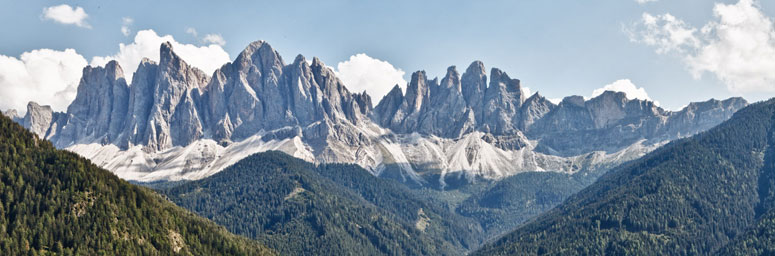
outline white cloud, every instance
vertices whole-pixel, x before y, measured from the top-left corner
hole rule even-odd
[[[645,4],[651,2],[656,2],[659,0],[634,0],[639,4]]]
[[[197,30],[191,27],[187,27],[185,31],[186,33],[191,35],[195,37],[198,37],[198,33]]]
[[[741,0],[735,4],[716,4],[714,8],[715,21],[708,22],[700,29],[694,28],[668,14],[655,16],[644,14],[636,32],[630,34],[632,40],[656,47],[659,53],[674,53],[680,56],[695,78],[699,78],[707,71],[726,84],[729,90],[736,93],[775,92],[775,32],[772,19],[763,14],[757,1],[751,0]]]
[[[403,77],[405,73],[403,70],[396,68],[388,62],[373,58],[363,53],[350,56],[349,60],[344,61],[337,64],[336,74],[351,92],[360,92],[365,90],[372,98],[375,104],[392,89],[394,85],[398,84],[402,88],[406,86],[406,82]]]
[[[646,91],[643,87],[637,87],[631,80],[627,79],[620,79],[604,86],[601,88],[594,89],[590,98],[598,96],[606,91],[624,92],[627,98],[631,100],[636,99],[644,100],[649,101],[653,101],[655,105],[659,106],[659,101],[654,101],[649,97]]]
[[[532,91],[529,87],[525,86],[521,86],[521,90],[522,94],[526,97],[529,97],[533,95],[532,92]]]
[[[223,46],[227,43],[226,42],[223,37],[219,34],[208,34],[201,40],[205,43],[210,44],[216,44],[222,46]]]
[[[88,15],[82,7],[78,7],[74,8],[66,4],[56,6],[46,7],[43,9],[42,18],[54,21],[62,24],[71,25],[75,25],[81,27],[88,28],[92,28],[86,21]]]
[[[123,17],[122,20],[122,24],[121,31],[124,36],[129,36],[131,33],[129,26],[133,24],[134,20],[130,17]]]
[[[191,44],[185,44],[177,42],[171,35],[159,36],[152,30],[141,30],[135,35],[134,42],[129,44],[120,44],[118,53],[114,55],[102,57],[98,56],[93,58],[89,64],[99,66],[104,65],[111,60],[117,60],[124,70],[125,75],[130,82],[133,74],[143,57],[159,62],[159,55],[160,45],[164,42],[170,41],[174,51],[184,60],[189,64],[194,66],[202,70],[210,76],[214,70],[220,67],[225,63],[230,61],[229,55],[221,46],[213,44],[206,46],[198,46]]]
[[[654,16],[648,13],[644,13],[640,22],[634,29],[625,29],[629,34],[631,41],[643,43],[647,45],[656,47],[657,53],[664,54],[672,51],[683,52],[688,48],[694,48],[699,47],[700,41],[695,35],[697,29],[690,26],[683,21],[678,19],[670,14],[666,14]]]
[[[40,49],[22,53],[19,58],[4,55],[0,55],[0,109],[17,109],[21,113],[25,112],[28,101],[34,101],[46,105],[51,105],[54,110],[64,111],[69,104],[74,98],[83,67],[87,65],[87,60],[71,48],[61,51],[46,49]]]

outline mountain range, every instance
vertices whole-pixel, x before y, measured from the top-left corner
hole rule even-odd
[[[314,57],[310,62],[299,54],[290,65],[265,41],[256,41],[247,46],[233,62],[225,64],[210,76],[189,65],[175,53],[168,42],[160,45],[160,62],[143,59],[130,82],[126,82],[120,63],[112,61],[102,67],[85,67],[75,99],[65,112],[55,112],[31,101],[23,118],[12,109],[5,113],[57,147],[78,153],[125,179],[146,182],[164,180],[193,180],[207,177],[251,154],[269,150],[278,150],[308,161],[319,163],[353,163],[362,166],[374,175],[391,178],[416,186],[445,187],[450,179],[473,181],[477,179],[495,180],[530,171],[548,171],[572,174],[582,171],[599,171],[639,157],[671,140],[688,136],[707,129],[727,119],[748,102],[740,98],[692,103],[677,112],[664,110],[650,101],[628,99],[624,93],[609,91],[590,99],[570,95],[556,105],[539,94],[527,95],[518,81],[495,67],[487,75],[483,63],[475,61],[461,75],[453,65],[441,80],[428,78],[424,71],[413,72],[405,93],[397,84],[375,107],[368,93],[351,93],[330,68]]]
[[[712,129],[689,138],[672,142],[639,159],[614,168],[591,185],[569,198],[562,204],[479,250],[473,255],[512,255],[517,254],[540,255],[772,255],[775,250],[775,238],[772,225],[775,212],[775,139],[774,133],[775,99],[754,104],[739,111],[728,121]]]

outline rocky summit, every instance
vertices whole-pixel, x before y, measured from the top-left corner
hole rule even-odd
[[[125,179],[141,181],[196,179],[207,177],[253,153],[276,149],[309,161],[355,163],[378,175],[418,185],[439,184],[443,186],[448,177],[497,179],[528,171],[551,171],[568,173],[601,169],[636,158],[671,140],[703,131],[726,120],[747,103],[742,97],[694,103],[677,112],[667,111],[648,101],[628,99],[624,93],[608,91],[592,99],[569,95],[556,105],[537,93],[527,96],[519,80],[494,67],[487,75],[484,63],[475,60],[461,75],[455,66],[449,67],[444,78],[429,78],[424,71],[414,72],[404,94],[398,84],[374,107],[368,93],[351,93],[330,68],[316,57],[310,62],[300,55],[289,64],[265,41],[256,41],[247,46],[233,62],[225,64],[209,76],[180,58],[169,43],[161,44],[159,64],[144,58],[129,84],[119,63],[112,61],[103,67],[84,67],[76,98],[64,113],[53,112],[51,108],[31,102],[24,118],[9,110],[6,114],[39,136],[50,140],[58,147],[77,152]]]

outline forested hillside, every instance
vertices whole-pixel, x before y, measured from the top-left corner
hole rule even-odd
[[[259,240],[282,254],[297,255],[458,255],[480,243],[479,227],[471,221],[451,214],[448,210],[415,198],[413,194],[399,183],[375,177],[356,165],[315,165],[292,157],[280,152],[267,152],[253,155],[215,175],[202,180],[189,182],[166,191],[167,195],[178,204],[227,227],[231,231]]]
[[[738,254],[770,254],[773,250],[773,206],[775,199],[775,142],[773,138],[773,114],[775,110],[775,100],[752,105],[736,113],[732,119],[709,131],[690,138],[676,141],[639,159],[615,168],[592,185],[571,197],[563,204],[479,251],[475,255],[547,254],[552,255],[623,255],[627,254],[646,255],[708,255],[723,252]],[[720,251],[728,242],[730,247]]]
[[[130,184],[118,178],[113,174],[97,167],[82,157],[70,152],[55,149],[49,142],[38,138],[5,116],[0,115],[0,199],[0,255],[48,255],[52,253],[64,255],[261,255],[273,254],[259,243],[232,234],[209,221],[177,207],[149,189]]]

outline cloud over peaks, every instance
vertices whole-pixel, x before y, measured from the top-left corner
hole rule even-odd
[[[338,63],[336,69],[336,74],[351,92],[360,92],[365,90],[373,99],[376,104],[384,96],[397,84],[402,88],[406,86],[406,82],[403,77],[405,73],[402,69],[396,68],[388,62],[371,57],[363,53],[350,56],[348,60]]]
[[[119,46],[119,52],[113,55],[103,57],[99,56],[92,58],[90,65],[102,66],[111,60],[117,60],[123,69],[128,81],[131,81],[134,72],[143,58],[146,57],[157,62],[159,61],[159,52],[161,43],[169,41],[172,44],[174,51],[184,60],[189,64],[200,69],[209,75],[215,70],[231,60],[228,54],[220,45],[212,44],[205,46],[199,46],[177,42],[171,35],[160,36],[154,31],[149,29],[138,31],[132,43],[128,44],[121,43]]]
[[[46,49],[39,49],[22,53],[19,58],[4,55],[0,55],[0,109],[7,109],[12,108],[24,112],[28,101],[35,101],[45,105],[51,105],[54,110],[64,111],[75,96],[78,83],[81,77],[82,68],[88,64],[85,58],[72,49],[61,51]]]
[[[600,95],[606,91],[624,92],[627,98],[631,100],[636,99],[644,100],[649,101],[653,101],[658,107],[659,102],[652,100],[648,95],[646,91],[643,87],[638,87],[629,79],[620,79],[604,86],[600,88],[594,89],[590,98],[593,98]]]

